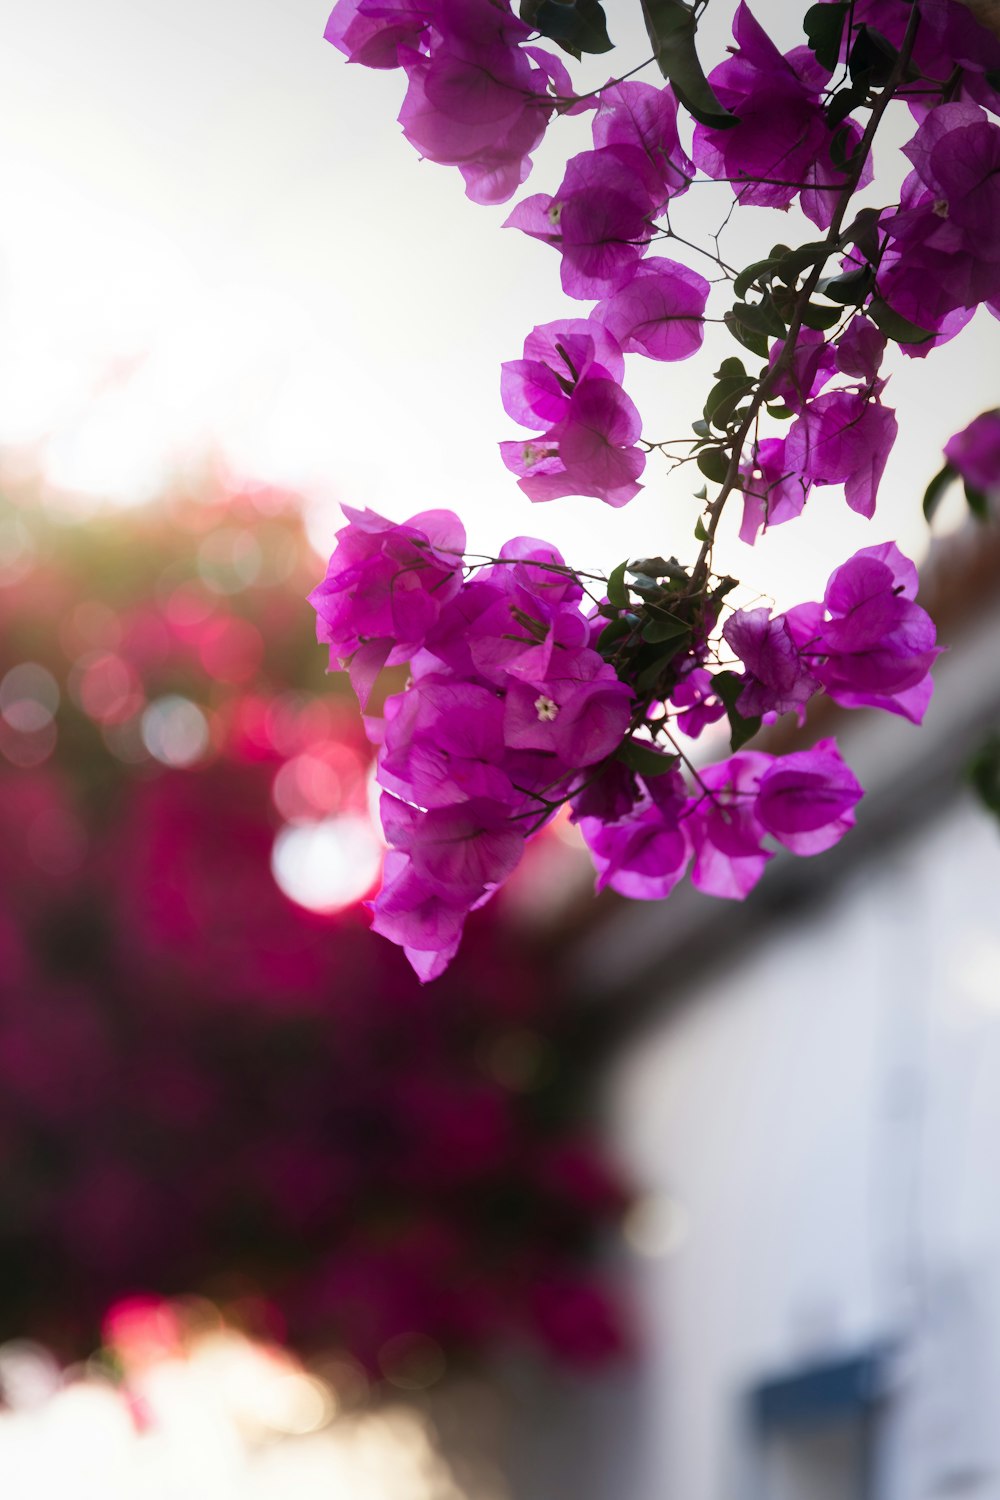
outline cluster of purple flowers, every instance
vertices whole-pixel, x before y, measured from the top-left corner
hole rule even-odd
[[[754,886],[778,845],[803,856],[829,848],[848,830],[862,790],[830,740],[782,758],[745,750],[698,772],[689,789],[676,756],[664,754],[647,732],[671,721],[693,736],[723,712],[718,675],[708,669],[715,615],[659,681],[641,688],[634,655],[617,649],[615,666],[601,651],[606,630],[634,632],[642,604],[588,606],[582,583],[552,546],[526,537],[509,542],[495,561],[465,573],[462,555],[442,549],[439,538],[459,535],[456,518],[435,511],[396,526],[369,512],[351,512],[323,583],[311,595],[334,665],[409,658],[410,681],[367,725],[377,745],[382,822],[389,845],[382,889],[374,904],[374,929],[403,947],[420,978],[439,976],[457,951],[467,912],[485,903],[517,866],[527,840],[566,802],[594,858],[599,882],[633,898],[654,899],[667,895],[693,860],[692,879],[707,894],[741,898]],[[820,689],[846,707],[877,706],[920,722],[931,692],[929,669],[937,653],[933,623],[915,600],[916,571],[892,543],[862,550],[831,576],[824,598],[773,618],[767,608],[731,612],[721,636],[745,667],[736,681],[738,714],[757,720],[797,711]],[[400,589],[407,605],[402,637],[392,634]]]
[[[403,68],[409,84],[399,117],[405,137],[425,158],[460,168],[469,198],[482,204],[508,200],[531,171],[530,153],[539,145],[558,98],[572,99],[571,79],[559,59],[544,49],[527,45],[533,30],[512,14],[504,0],[340,0],[331,16],[324,35],[352,61],[374,68]]]
[[[841,486],[848,506],[870,519],[897,428],[881,366],[889,341],[916,358],[958,333],[981,304],[1000,317],[1000,41],[955,0],[867,0],[811,6],[803,20],[808,43],[782,54],[743,2],[735,7],[731,54],[705,76],[696,58],[653,7],[643,7],[666,86],[616,78],[590,96],[574,97],[560,64],[528,44],[531,20],[569,52],[607,50],[606,33],[587,46],[576,6],[523,6],[516,20],[504,0],[340,0],[326,34],[354,61],[406,69],[403,131],[425,156],[461,166],[471,196],[498,202],[515,191],[552,112],[591,110],[592,146],[569,159],[557,189],[521,200],[505,222],[558,252],[563,291],[590,312],[535,327],[501,373],[504,410],[529,436],[500,443],[501,458],[532,502],[581,495],[622,507],[640,491],[650,454],[660,448],[719,487],[695,533],[702,547],[692,568],[654,558],[607,579],[607,597],[594,596],[546,543],[519,538],[486,567],[464,568],[457,520],[434,512],[399,527],[354,511],[314,602],[333,657],[349,668],[363,701],[383,663],[410,662],[411,682],[368,727],[378,744],[385,830],[392,846],[374,925],[404,947],[422,978],[438,974],[456,949],[465,915],[511,873],[527,837],[567,802],[594,858],[599,883],[638,898],[664,897],[690,866],[694,884],[715,895],[744,897],[779,847],[809,855],[838,841],[862,792],[831,740],[780,758],[743,747],[758,727],[824,693],[843,708],[876,707],[921,723],[931,692],[930,669],[938,651],[933,623],[916,601],[917,571],[892,543],[864,548],[832,574],[823,598],[778,614],[725,603],[734,582],[711,572],[716,525],[731,493],[743,497],[742,541],[800,514],[814,488]],[[626,355],[681,361],[701,349],[713,285],[690,267],[648,252],[657,240],[677,236],[671,212],[698,176],[731,185],[735,204],[784,210],[796,203],[824,236],[794,248],[782,244],[739,273],[710,252],[733,299],[723,318],[737,342],[763,362],[756,371],[725,359],[690,438],[650,442],[624,385]],[[873,181],[871,142],[894,99],[916,120],[898,202],[850,214],[853,195]],[[953,439],[924,507],[958,474],[981,515],[998,470],[995,411]],[[698,770],[675,753],[674,730],[693,737],[725,714],[732,728],[731,757]],[[678,103],[696,122],[684,138]]]
[[[843,485],[849,506],[870,517],[897,426],[878,373],[887,334],[918,357],[962,328],[980,303],[1000,309],[1000,127],[987,113],[996,110],[1000,43],[953,0],[921,0],[915,28],[910,4],[889,0],[828,7],[841,39],[833,44],[814,7],[806,21],[828,37],[782,54],[743,2],[735,9],[732,52],[706,79],[723,119],[698,117],[687,147],[680,137],[676,91],[633,80],[612,80],[593,97],[576,98],[562,63],[528,42],[535,33],[500,0],[339,0],[326,34],[351,60],[375,67],[403,66],[410,84],[399,116],[407,137],[426,157],[461,167],[471,197],[497,203],[514,193],[554,110],[592,110],[592,148],[571,157],[555,194],[534,194],[517,206],[506,222],[558,250],[563,290],[572,298],[597,302],[589,318],[542,325],[527,336],[522,359],[504,366],[503,399],[508,414],[537,435],[500,444],[502,459],[532,501],[579,494],[622,506],[638,492],[648,450],[639,413],[622,388],[625,352],[660,360],[683,359],[700,348],[710,283],[686,266],[647,254],[671,206],[699,174],[732,184],[738,204],[785,209],[795,202],[828,237],[821,256],[802,260],[787,286],[837,252],[855,286],[831,292],[834,335],[796,326],[788,351],[778,330],[791,314],[768,294],[735,312],[757,327],[749,345],[770,357],[755,383],[796,415],[785,437],[752,434],[740,458],[736,485],[744,494],[743,540],[800,513],[814,486]],[[911,53],[892,85],[920,122],[905,152],[912,166],[898,203],[878,211],[862,232],[837,234],[844,198],[873,179],[870,157],[853,112],[871,103],[871,87],[884,86],[902,47]],[[846,65],[851,84],[838,85],[834,63]]]

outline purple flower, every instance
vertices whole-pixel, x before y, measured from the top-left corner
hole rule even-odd
[[[1000,487],[1000,408],[982,413],[964,429],[949,440],[944,449],[946,459],[966,483],[973,489],[988,494]]]
[[[980,107],[961,101],[934,107],[904,150],[915,168],[903,186],[900,211],[881,220],[880,228],[890,240],[879,270],[878,289],[893,308],[919,326],[948,338],[955,334],[978,303],[1000,297],[1000,128]],[[913,346],[916,353],[927,346]]]
[[[773,854],[762,845],[766,830],[755,813],[755,799],[760,780],[772,762],[772,757],[762,752],[742,751],[728,759],[703,769],[699,775],[702,794],[693,804],[689,819],[689,830],[695,853],[692,883],[706,894],[732,899],[744,899],[758,882]]]
[[[829,78],[806,47],[798,48],[783,57],[743,3],[734,17],[733,34],[738,46],[736,54],[712,71],[708,78],[720,102],[739,118],[734,128],[720,131],[700,124],[695,128],[693,151],[695,161],[710,177],[734,181],[740,202],[774,208],[787,208],[801,192],[802,211],[821,228],[828,228],[844,173],[835,167],[829,153],[833,133],[826,123],[821,92]],[[848,149],[860,139],[860,131],[850,122],[847,127],[853,136]],[[866,165],[862,183],[871,180],[871,168]]]
[[[656,900],[666,897],[683,876],[691,857],[691,843],[684,817],[687,802],[682,778],[675,772],[649,781],[645,795],[617,821],[611,822],[592,816],[581,816],[577,822],[591,852],[597,874],[596,890],[609,886],[623,896],[641,900]]]
[[[329,646],[331,661],[343,664],[360,654],[360,681],[368,682],[367,667],[406,661],[418,650],[437,621],[442,605],[457,594],[462,580],[465,532],[458,518],[449,511],[424,511],[399,526],[370,511],[344,507],[349,524],[337,534],[338,544],[330,560],[326,578],[308,597],[317,613],[317,639]]]
[[[866,317],[860,314],[855,316],[837,340],[835,346],[836,369],[842,373],[872,384],[877,377],[887,342],[885,335]]]
[[[746,667],[744,678],[745,686],[736,706],[739,713],[747,718],[796,711],[801,723],[804,719],[804,705],[819,688],[820,684],[801,655],[783,617],[771,618],[769,608],[761,607],[748,611],[737,611],[727,621],[723,629],[724,638]]]
[[[800,856],[813,855],[832,847],[854,823],[853,809],[863,794],[863,789],[841,758],[835,741],[831,738],[818,742],[813,748],[777,758],[760,779],[753,811],[761,825],[790,851]]]
[[[827,382],[837,367],[834,351],[828,344],[823,333],[805,328],[800,330],[788,361],[771,389],[773,398],[784,403],[792,412],[801,413],[809,402]],[[778,340],[771,346],[768,369],[772,371],[785,350],[785,340]]]
[[[420,44],[437,8],[431,0],[356,0],[339,0],[330,16],[323,36],[346,55],[350,62],[377,69],[387,69],[401,66],[400,47],[411,50]]]
[[[630,279],[651,238],[653,219],[667,193],[650,184],[648,161],[644,153],[635,146],[610,146],[579,154],[569,160],[562,183],[554,196],[536,195],[521,202],[505,223],[561,250],[561,278],[565,294],[578,299],[609,297]]]
[[[424,157],[460,167],[468,196],[479,203],[497,203],[509,199],[530,172],[530,153],[542,139],[555,102],[550,85],[561,95],[571,90],[569,76],[560,61],[540,48],[521,46],[531,35],[530,29],[504,6],[485,0],[434,0],[430,28],[418,34],[421,51],[396,34],[400,24],[395,21],[392,42],[409,81],[399,118],[405,136]],[[361,0],[360,13],[372,24],[381,8],[380,0]],[[388,52],[391,38],[367,43]],[[355,34],[349,24],[342,41],[352,43]]]
[[[704,335],[704,314],[710,286],[706,279],[684,266],[663,258],[651,258],[640,263],[632,280],[597,306],[592,316],[597,323],[604,326],[625,352],[639,352],[655,360],[674,361],[687,358],[701,347]]]
[[[506,441],[499,445],[504,464],[519,477],[519,487],[532,501],[544,501],[568,495],[590,495],[617,507],[629,502],[642,487],[636,482],[645,465],[645,455],[635,444],[642,430],[639,413],[619,384],[623,363],[619,345],[599,323],[571,320],[537,327],[525,342],[525,358],[503,365],[501,392],[506,411],[522,424],[549,428],[528,442]],[[608,364],[597,362],[599,354]]]
[[[504,740],[511,749],[544,751],[553,754],[568,768],[591,766],[610,755],[622,743],[628,729],[631,706],[631,690],[617,678],[612,668],[590,649],[555,652],[546,675],[532,682],[509,680],[504,707]]]
[[[595,147],[622,146],[640,149],[648,160],[653,178],[665,194],[678,195],[686,190],[694,174],[694,167],[681,146],[677,128],[677,103],[669,86],[661,89],[635,80],[626,80],[601,92],[599,106],[593,120],[593,143]]]
[[[676,725],[681,731],[692,739],[698,738],[704,729],[724,716],[726,711],[724,705],[715,692],[712,675],[703,667],[695,665],[683,674],[670,695],[669,702],[676,709],[682,710],[677,714]],[[696,663],[700,659],[696,654],[691,660]]]
[[[874,513],[878,487],[898,428],[894,412],[870,399],[868,391],[833,391],[817,397],[793,423],[785,440],[784,459],[790,471],[808,483],[821,486],[844,483],[846,501],[852,509],[868,517]]]
[[[813,482],[808,476],[796,470],[787,460],[785,439],[765,439],[753,445],[751,456],[740,468],[740,488],[744,498],[744,510],[739,534],[742,541],[752,546],[761,530],[799,516],[804,506]]]
[[[785,614],[788,630],[830,697],[846,708],[877,707],[921,723],[933,690],[929,670],[938,653],[934,623],[916,602],[917,571],[892,542],[859,551],[831,575],[822,604],[802,605]]]

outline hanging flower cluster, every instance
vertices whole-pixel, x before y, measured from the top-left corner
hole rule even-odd
[[[599,579],[576,573],[543,541],[518,538],[487,564],[465,562],[459,520],[433,512],[400,526],[351,511],[325,582],[311,596],[334,663],[348,666],[364,697],[381,662],[410,661],[410,684],[368,728],[378,746],[383,822],[392,848],[374,925],[404,948],[422,979],[439,975],[457,948],[463,918],[509,877],[529,837],[566,802],[592,851],[600,884],[641,899],[665,896],[690,865],[694,884],[715,895],[744,897],[778,847],[809,855],[833,845],[851,825],[861,789],[831,740],[779,758],[743,747],[760,726],[824,693],[844,708],[876,707],[920,723],[930,697],[936,631],[916,599],[916,570],[891,542],[865,548],[833,572],[823,599],[782,613],[732,608],[734,581],[713,571],[713,543],[725,504],[740,497],[744,542],[801,514],[814,490],[836,485],[852,510],[871,518],[897,426],[882,365],[889,344],[918,359],[959,332],[981,304],[1000,316],[1000,41],[955,0],[828,0],[807,10],[804,44],[783,55],[744,2],[735,7],[731,55],[706,75],[696,53],[698,5],[639,0],[665,86],[624,78],[577,98],[559,77],[555,111],[592,109],[592,148],[570,158],[557,190],[525,197],[506,222],[559,254],[563,292],[592,306],[587,315],[536,326],[501,375],[505,412],[531,436],[501,442],[501,459],[533,502],[578,495],[622,507],[638,493],[653,453],[697,468],[705,481],[693,559],[642,558]],[[412,131],[416,94],[443,135],[465,118],[475,152],[502,151],[517,87],[540,132],[555,112],[547,84],[556,76],[527,44],[527,25],[574,56],[611,46],[597,0],[523,4],[517,20],[502,0],[399,8],[373,0],[339,0],[327,36],[359,63],[376,32],[384,49],[406,16],[420,42],[396,54],[411,83],[400,117],[409,140],[435,161],[460,160]],[[688,439],[651,441],[624,386],[627,356],[683,360],[699,351],[710,310],[743,349],[722,361]],[[675,207],[695,181],[729,185],[729,210],[799,206],[822,237],[772,251],[741,271],[675,232]],[[856,209],[853,196],[873,182],[873,143],[889,107],[910,109],[917,127],[903,151],[910,168],[896,203]],[[981,512],[997,434],[989,412],[950,445],[937,491],[958,472]],[[382,588],[389,556],[407,554],[385,588],[377,630],[362,623],[352,562],[376,535]],[[728,714],[731,758],[696,767],[676,741]],[[714,285],[689,265],[648,252],[666,238],[713,261]],[[429,84],[458,72],[478,67],[476,87]],[[388,627],[393,610],[422,626]]]

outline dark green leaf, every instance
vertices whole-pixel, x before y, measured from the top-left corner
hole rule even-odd
[[[736,278],[733,285],[733,291],[737,298],[743,299],[752,285],[759,281],[768,283],[776,270],[780,260],[773,256],[754,262],[743,270]]]
[[[724,322],[735,339],[751,352],[762,358],[768,358],[769,348],[767,337],[753,330],[742,323],[736,313],[731,310],[724,313]]]
[[[747,379],[747,373],[742,361],[735,357],[729,357],[723,360],[718,370],[714,372],[716,380],[731,379]]]
[[[835,168],[846,174],[852,169],[860,143],[858,133],[845,124],[836,130],[830,142],[830,158]]]
[[[694,534],[696,540],[700,542],[705,542],[709,540],[709,534],[705,527],[703,519],[699,517],[695,527]]]
[[[680,756],[663,753],[649,743],[628,738],[616,752],[614,758],[645,779],[657,777],[670,771],[678,762]]]
[[[712,591],[710,597],[713,602],[718,602],[725,598],[728,593],[738,586],[738,580],[729,576],[725,576],[719,580],[716,586]]]
[[[787,329],[769,296],[759,302],[753,304],[737,303],[732,310],[741,323],[755,331],[782,339]]]
[[[710,436],[710,431],[709,424],[701,418],[692,423],[692,429],[698,437],[704,438]]]
[[[803,23],[808,45],[821,65],[832,73],[838,65],[845,21],[851,6],[843,0],[843,3],[812,5],[804,16]]]
[[[925,491],[922,503],[923,514],[926,520],[930,522],[947,488],[957,476],[955,471],[950,463],[946,463],[930,482]]]
[[[727,476],[730,464],[730,456],[726,450],[719,448],[708,448],[698,455],[697,463],[700,470],[708,479],[715,483],[723,483]]]
[[[809,303],[803,311],[802,320],[804,326],[817,330],[825,330],[835,325],[843,315],[842,309],[838,307],[825,307],[821,304]]]
[[[838,276],[821,280],[818,285],[818,291],[829,300],[845,306],[861,306],[867,298],[875,279],[875,272],[871,266],[865,265]]]
[[[867,261],[874,263],[879,259],[879,241],[878,224],[881,210],[870,208],[864,208],[859,211],[851,225],[844,231],[840,241],[841,245],[854,244]]]
[[[778,276],[788,286],[794,286],[804,271],[826,260],[831,253],[831,245],[826,241],[806,242],[792,250],[782,247],[785,251],[778,266]]]
[[[970,510],[978,521],[984,522],[989,519],[989,504],[987,494],[965,481],[963,485],[966,501]]]
[[[607,586],[607,596],[610,603],[620,609],[626,608],[629,601],[628,589],[624,581],[627,567],[627,559],[617,566],[608,577]]]
[[[744,686],[736,672],[724,671],[713,676],[712,687],[726,708],[731,732],[731,749],[735,753],[759,731],[762,721],[760,717],[745,718],[736,707],[736,703],[742,692]]]
[[[835,129],[844,122],[853,111],[864,103],[867,97],[867,88],[862,84],[852,84],[837,91],[828,102],[826,109],[826,119],[830,128]]]
[[[903,345],[924,343],[936,336],[933,332],[918,326],[905,318],[888,305],[881,297],[874,296],[866,309],[870,317],[887,337]]]
[[[578,60],[583,53],[598,54],[611,50],[613,45],[608,35],[605,15],[599,0],[521,0],[520,15],[524,21]]]
[[[778,404],[770,405],[769,403],[766,407],[767,412],[776,420],[783,421],[790,419],[796,414],[784,404]]]
[[[868,25],[861,25],[858,29],[848,59],[848,65],[852,80],[866,88],[871,85],[882,86],[888,82],[899,55],[897,50],[884,35]]]
[[[635,617],[619,616],[609,623],[598,638],[596,648],[600,654],[606,657],[613,654],[622,640],[628,635],[633,628]]]
[[[690,626],[676,617],[672,617],[666,614],[648,619],[642,629],[642,638],[649,643],[657,644],[673,640],[690,633]]]
[[[680,565],[675,557],[665,559],[661,556],[639,559],[632,563],[628,569],[629,574],[644,575],[650,579],[669,578],[675,581],[685,583],[689,582],[689,576],[685,569]]]
[[[737,118],[721,104],[708,82],[697,55],[696,42],[697,21],[691,8],[681,0],[641,0],[642,10],[651,45],[662,75],[669,80],[679,101],[698,122],[715,129],[730,128],[738,123]]]
[[[736,408],[742,399],[753,388],[753,382],[748,376],[720,379],[711,389],[705,403],[704,412],[705,419],[722,431],[726,430]]]
[[[685,637],[679,636],[670,644],[656,647],[649,661],[637,675],[634,685],[639,696],[647,696],[657,689],[675,657],[682,648]]]

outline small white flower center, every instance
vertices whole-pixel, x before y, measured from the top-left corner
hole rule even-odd
[[[949,205],[946,199],[942,198],[935,201],[933,208],[933,213],[940,218],[945,219],[949,218]]]
[[[559,706],[550,698],[542,693],[534,702],[534,706],[539,722],[552,722],[557,716],[559,712]]]
[[[547,218],[554,228],[559,226],[563,207],[562,203],[552,202],[547,212]]]

